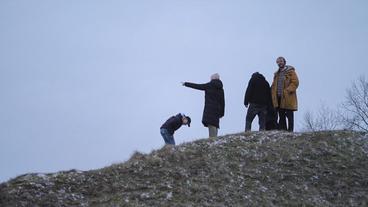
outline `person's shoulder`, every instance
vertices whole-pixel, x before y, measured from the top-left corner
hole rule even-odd
[[[172,117],[179,119],[181,119],[183,115],[180,113],[179,113],[174,116]]]
[[[294,67],[290,66],[291,67],[287,72],[286,70],[286,75],[290,77],[297,77],[296,69]]]
[[[169,117],[168,121],[171,121],[176,118],[176,116],[173,116]]]
[[[223,84],[221,80],[219,79],[216,79],[212,80],[206,84],[209,88],[220,89],[218,88],[223,88]]]
[[[288,72],[293,71],[295,72],[296,69],[294,69],[296,68],[290,65],[285,66],[287,67],[287,70]]]

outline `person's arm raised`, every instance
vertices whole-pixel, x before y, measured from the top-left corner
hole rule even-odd
[[[184,86],[195,89],[200,90],[206,90],[208,87],[207,88],[208,84],[207,83],[205,84],[197,84],[188,82],[184,82],[183,85]]]

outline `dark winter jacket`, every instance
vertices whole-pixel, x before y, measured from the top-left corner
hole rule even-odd
[[[205,104],[202,118],[202,122],[205,127],[209,125],[215,126],[215,127],[219,128],[219,119],[224,116],[225,108],[225,103],[223,85],[221,81],[216,79],[204,84],[198,84],[186,82],[183,84],[187,87],[193,88],[194,89],[201,90],[205,91]]]
[[[244,105],[248,105],[250,103],[258,104],[262,105],[271,106],[272,102],[271,89],[269,84],[263,75],[257,72],[255,73],[254,73],[249,81],[246,91],[244,99]]]
[[[183,123],[182,118],[183,117],[180,113],[176,115],[169,118],[161,127],[161,129],[163,128],[168,130],[169,133],[173,135],[175,131],[181,127]]]

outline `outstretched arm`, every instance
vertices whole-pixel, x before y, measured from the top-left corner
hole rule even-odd
[[[206,90],[208,88],[207,85],[208,84],[197,84],[188,82],[184,82],[184,83],[183,85],[187,87],[199,90]]]

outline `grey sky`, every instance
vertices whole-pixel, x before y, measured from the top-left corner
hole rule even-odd
[[[343,100],[345,89],[361,74],[367,75],[368,41],[368,1],[363,0],[295,1],[190,0],[124,1],[76,1],[0,0],[0,182],[27,172],[50,172],[75,168],[82,170],[98,168],[126,160],[135,150],[146,152],[159,148],[164,144],[159,132],[159,126],[170,116],[182,111],[192,117],[192,128],[182,127],[175,135],[176,142],[181,143],[206,137],[208,133],[201,123],[204,100],[204,93],[180,86],[180,81],[207,82],[211,74],[218,72],[224,84],[226,103],[225,117],[221,121],[220,135],[243,131],[246,110],[243,105],[244,91],[251,74],[256,71],[262,72],[270,83],[277,66],[274,60],[281,55],[296,68],[300,81],[298,92],[299,110],[296,114],[296,129],[300,130],[303,113],[307,110],[316,110],[321,102],[334,106]],[[253,129],[259,128],[255,123]]]

